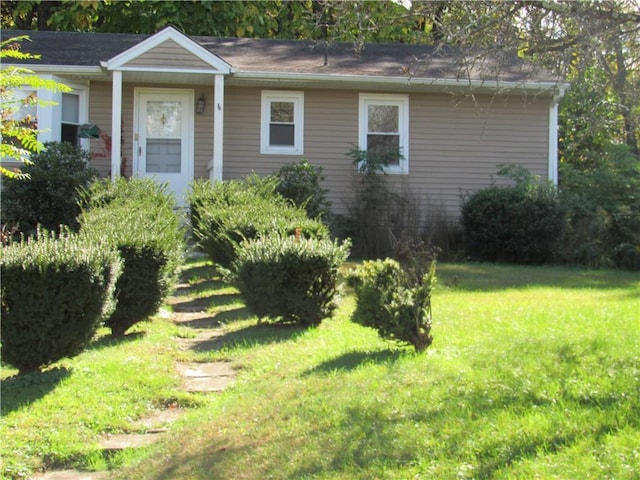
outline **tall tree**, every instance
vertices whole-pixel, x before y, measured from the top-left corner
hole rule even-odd
[[[589,109],[588,105],[581,105],[583,115],[594,114],[583,123],[592,126],[582,134],[599,136],[603,133],[593,130],[603,124],[597,114],[603,112],[602,106],[606,104],[608,137],[626,144],[633,153],[638,155],[640,138],[640,13],[637,0],[584,0],[579,2],[559,0],[531,1],[520,0],[508,2],[487,0],[476,2],[413,2],[412,9],[423,16],[430,27],[433,42],[437,45],[459,47],[465,60],[460,62],[461,68],[482,66],[487,59],[503,59],[506,63],[513,54],[528,59],[536,66],[547,69],[575,84],[585,93],[586,83],[590,92],[589,102],[599,107]],[[569,101],[578,100],[578,95],[568,97]]]

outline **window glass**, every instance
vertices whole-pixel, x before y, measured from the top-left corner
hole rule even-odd
[[[62,93],[61,111],[62,115],[61,136],[61,141],[70,143],[74,145],[79,145],[78,131],[79,125],[79,118],[80,114],[79,109],[79,97],[78,95]]]
[[[294,102],[283,102],[271,101],[271,123],[294,123]]]
[[[294,106],[294,102],[284,102],[272,101],[270,103],[271,119],[269,131],[269,145],[274,146],[289,146],[293,147],[295,143]]]
[[[384,159],[389,166],[398,166],[400,163],[400,145],[399,136],[395,135],[381,135],[369,134],[367,137],[367,154],[373,158]]]
[[[171,101],[148,101],[146,112],[146,133],[148,138],[180,138],[182,129],[182,103]]]
[[[408,118],[409,101],[407,95],[379,94],[360,94],[359,141],[360,149],[366,149],[367,157],[371,160],[382,161],[388,166],[384,169],[388,173],[408,173]]]
[[[303,154],[303,123],[304,119],[303,108],[303,92],[281,91],[262,91],[261,139],[261,154],[271,154],[298,155]]]
[[[399,106],[385,105],[368,105],[368,132],[385,132],[389,133],[394,132],[398,132],[399,110]]]
[[[69,123],[79,123],[79,95],[68,94],[62,93],[62,122]]]

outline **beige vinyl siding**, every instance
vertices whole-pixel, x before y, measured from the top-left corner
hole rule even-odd
[[[215,105],[214,104],[214,97],[213,86],[207,89],[201,88],[195,88],[195,101],[197,102],[201,94],[204,94],[205,100],[205,111],[201,114],[195,113],[194,134],[194,178],[209,178],[209,171],[208,166],[213,158],[213,141],[214,123],[213,118]]]
[[[286,155],[260,154],[260,123],[261,89],[227,88],[225,101],[224,164],[224,179],[242,178],[253,172],[261,176],[270,174],[284,164],[297,162],[304,158],[314,165],[321,166],[325,177],[323,187],[330,190],[333,204],[337,211],[344,211],[344,204],[350,190],[350,179],[355,169],[345,154],[357,142],[358,116],[358,92],[329,90],[306,90],[304,96],[305,119],[304,124],[304,155]]]
[[[543,178],[548,178],[548,155],[547,150],[549,105],[544,101],[526,104],[520,96],[504,99],[479,98],[479,104],[468,100],[462,104],[454,103],[454,99],[443,96],[424,94],[413,94],[410,100],[410,153],[408,182],[404,181],[414,193],[423,197],[426,202],[445,207],[450,216],[457,216],[460,205],[460,193],[472,192],[495,183],[506,183],[496,176],[499,164],[518,163]],[[403,183],[394,175],[393,183]]]
[[[211,66],[201,59],[186,50],[173,40],[167,40],[154,48],[140,55],[126,64],[127,67],[156,67],[194,69],[211,70]]]
[[[447,94],[409,93],[409,175],[387,175],[388,182],[396,189],[410,195],[429,209],[444,209],[452,219],[458,215],[461,193],[472,192],[494,183],[505,182],[496,176],[499,164],[519,163],[544,179],[548,177],[548,135],[549,99],[525,101],[522,97],[505,98],[477,97],[475,102],[468,99],[462,101]],[[358,172],[346,153],[358,143],[358,97],[361,92],[356,90],[304,90],[304,155],[278,155],[260,154],[260,126],[261,88],[226,87],[225,91],[223,179],[242,178],[253,172],[262,175],[270,174],[284,164],[296,162],[303,158],[323,168],[324,182],[336,213],[345,213],[353,191],[353,180]],[[203,92],[207,101],[205,114],[195,114],[195,178],[209,178],[208,166],[213,154],[213,88],[195,88],[195,99]],[[89,119],[111,136],[111,84],[94,82],[91,86]],[[133,91],[135,86],[160,88],[168,85],[138,85],[124,84],[123,89],[124,153],[127,157],[129,175],[133,160]],[[92,165],[106,176],[110,171],[110,160],[101,141],[91,141]]]
[[[223,179],[230,179],[241,178],[254,171],[260,175],[270,174],[273,166],[271,160],[275,157],[270,155],[260,156],[260,123],[261,89],[244,89],[226,87],[225,91],[224,144]]]
[[[111,136],[111,110],[112,88],[110,83],[102,82],[92,82],[90,86],[89,97],[89,121],[99,127],[102,135],[106,135]],[[91,166],[97,170],[101,176],[108,177],[110,170],[110,155],[103,140],[99,139],[92,139],[90,142],[91,162]]]
[[[111,163],[110,144],[112,121],[111,111],[112,105],[112,88],[111,83],[101,82],[91,82],[89,98],[89,121],[99,127],[103,136],[109,139],[92,139],[90,143],[91,161],[91,166],[97,170],[101,176],[108,177],[111,172]],[[122,137],[122,155],[126,160],[126,175],[130,176],[132,171],[133,151],[133,106],[133,89],[125,86],[123,90],[123,97],[122,102],[123,106]]]
[[[496,176],[499,164],[519,163],[543,178],[547,178],[548,103],[544,100],[531,103],[519,97],[497,99],[489,97],[461,102],[448,95],[410,93],[409,150],[409,175],[387,175],[388,182],[396,189],[410,195],[428,207],[444,209],[452,219],[459,213],[460,193],[470,192],[500,181]],[[324,90],[307,90],[304,97],[305,109],[304,155],[260,155],[260,89],[228,88],[226,97],[224,178],[241,178],[252,172],[267,176],[283,164],[297,162],[301,157],[322,168],[325,178],[324,187],[330,190],[329,194],[335,213],[345,213],[353,191],[353,179],[357,169],[346,155],[358,142],[358,91]]]

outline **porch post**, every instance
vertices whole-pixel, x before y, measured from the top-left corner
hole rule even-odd
[[[111,138],[111,178],[114,182],[120,175],[121,151],[121,136],[122,126],[121,122],[122,114],[122,71],[113,70],[112,93],[112,115]]]
[[[222,181],[223,177],[223,152],[224,112],[224,75],[220,74],[215,74],[214,107],[214,120],[213,143],[213,167],[210,171],[210,180],[213,182],[218,181]]]

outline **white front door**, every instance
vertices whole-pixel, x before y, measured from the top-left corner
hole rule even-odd
[[[183,204],[183,198],[193,178],[194,166],[193,162],[194,128],[194,92],[190,90],[141,88],[135,90],[135,117],[134,175],[138,177],[151,177],[160,182],[167,183],[170,191],[174,193],[179,202]]]

